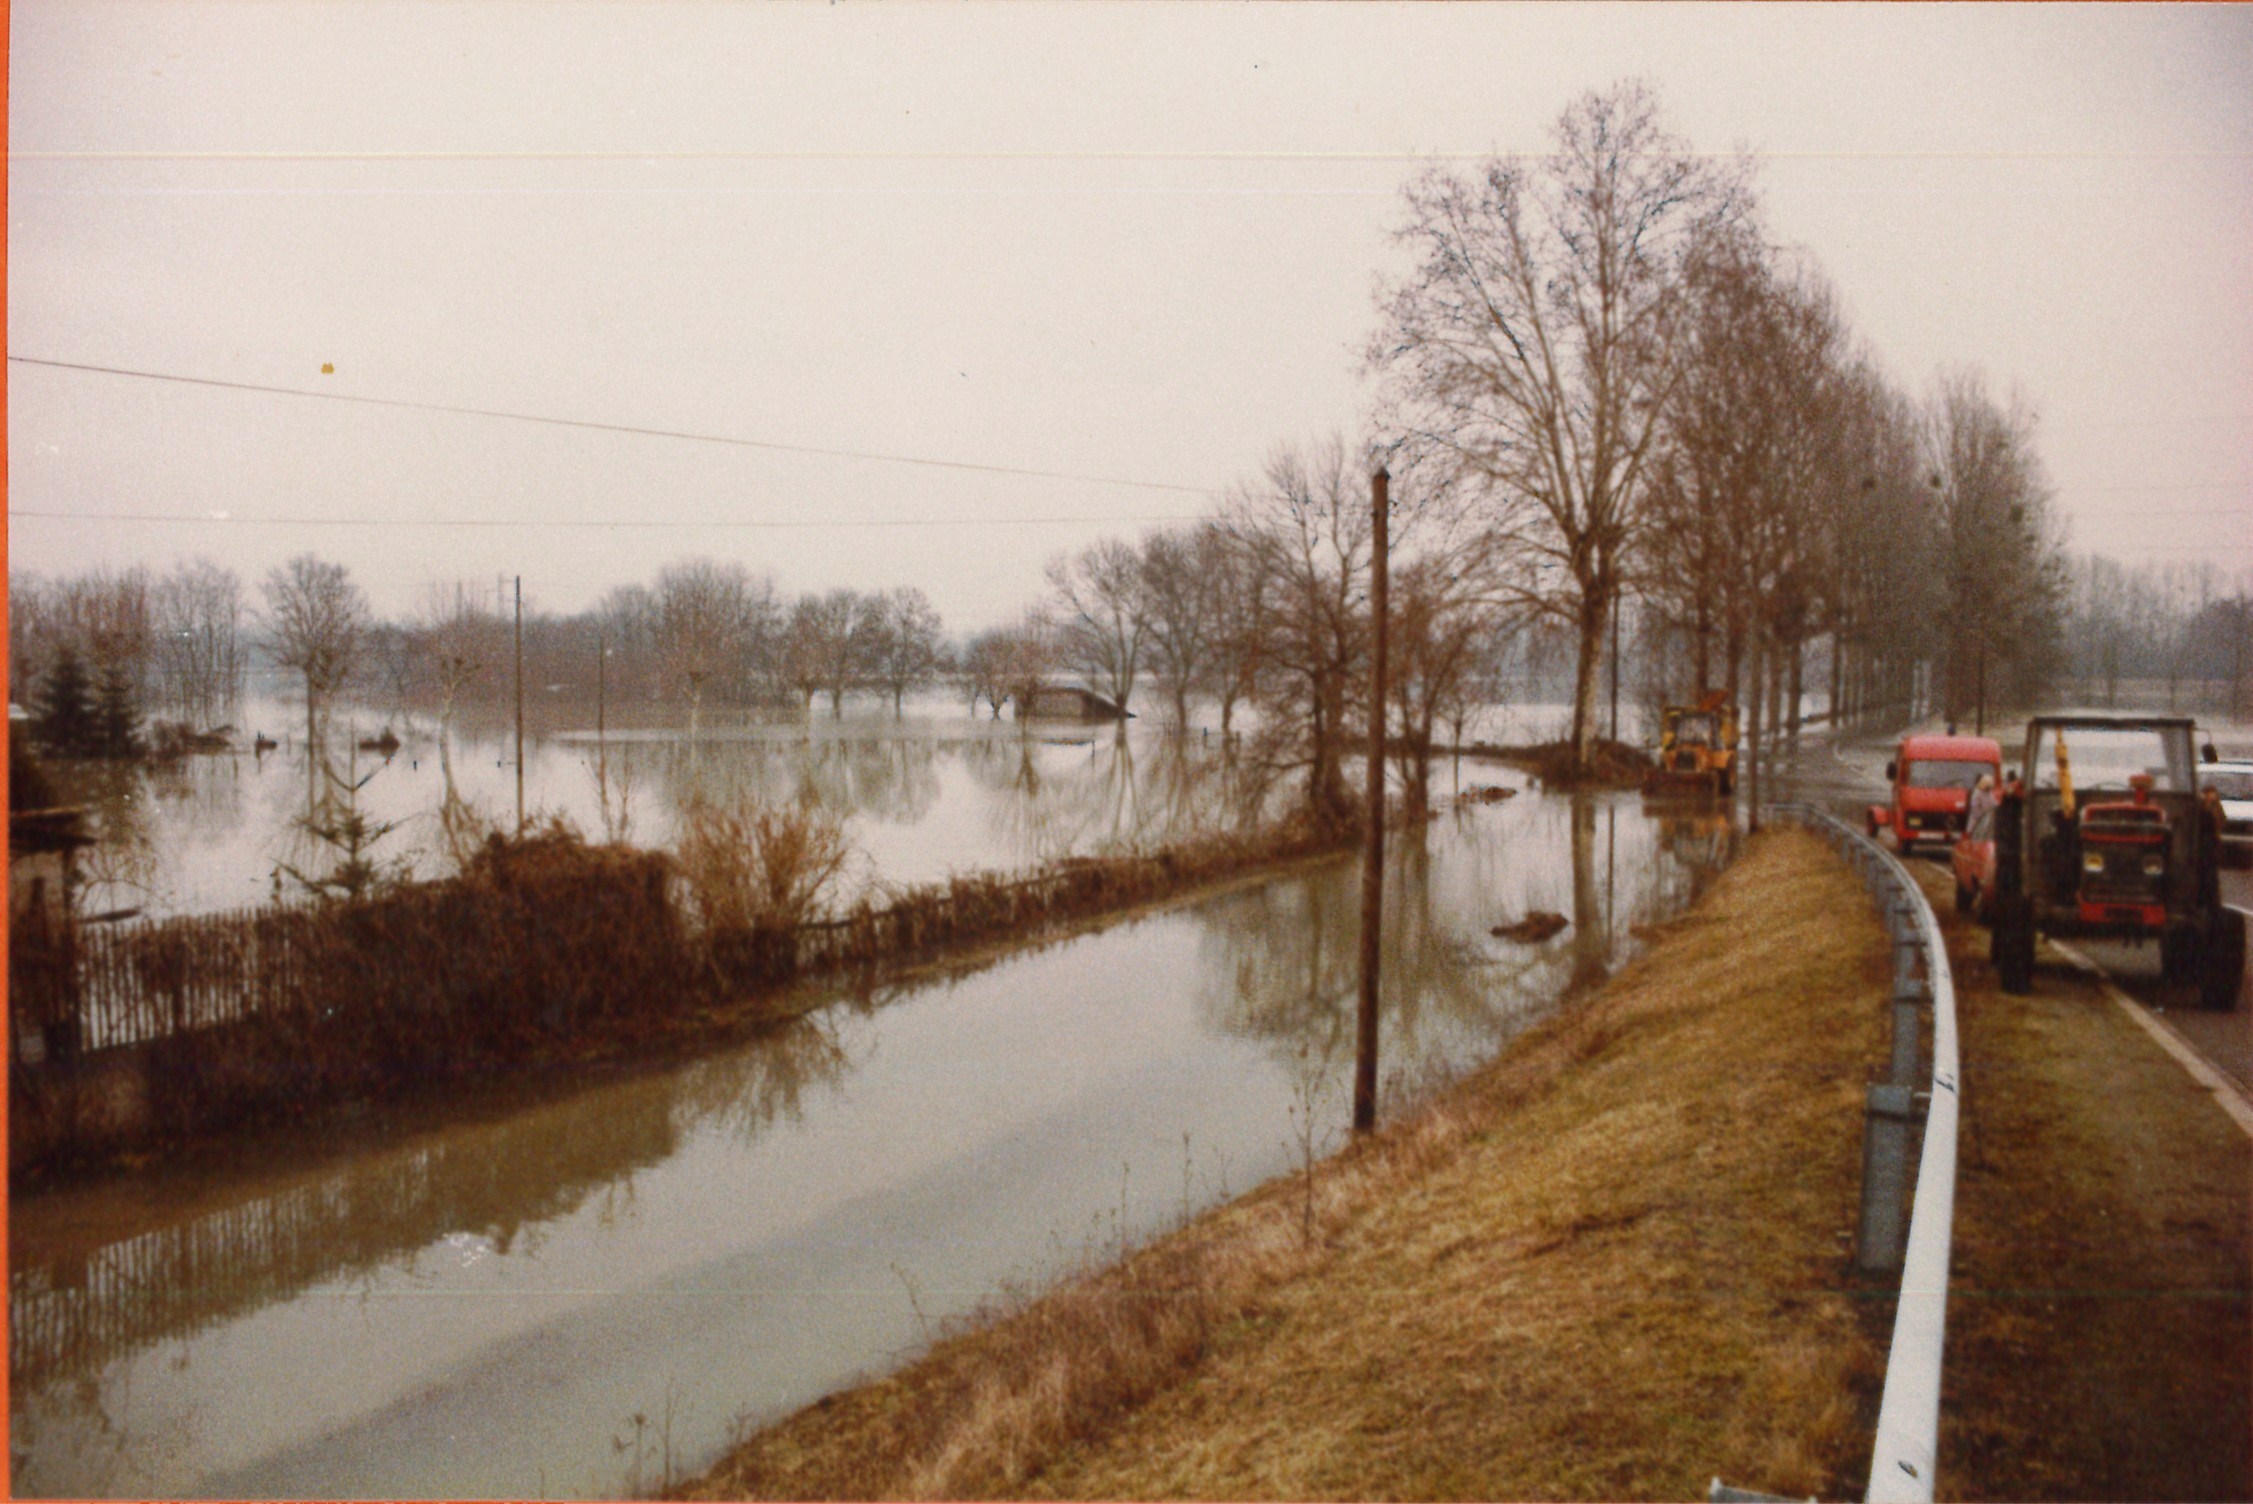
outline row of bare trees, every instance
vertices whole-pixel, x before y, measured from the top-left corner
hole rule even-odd
[[[622,703],[666,703],[686,709],[693,732],[707,705],[802,704],[826,694],[834,716],[850,690],[879,690],[891,695],[897,711],[907,692],[931,682],[948,666],[941,619],[923,592],[912,587],[866,592],[842,588],[785,599],[770,578],[735,562],[696,557],[662,568],[652,584],[615,587],[593,611],[563,618],[534,612],[525,624],[525,653],[536,682],[607,695]],[[435,698],[447,712],[466,695],[498,695],[509,674],[512,623],[482,586],[458,582],[431,587],[414,621],[397,634],[402,696]]]
[[[998,708],[1010,684],[1065,670],[1122,704],[1145,673],[1166,686],[1179,725],[1191,694],[1218,699],[1225,729],[1239,700],[1259,707],[1263,756],[1303,771],[1317,807],[1342,805],[1341,750],[1366,722],[1368,473],[1380,463],[1394,471],[1396,668],[1387,725],[1417,795],[1439,725],[1498,693],[1497,664],[1559,639],[1570,651],[1571,754],[1584,767],[1595,757],[1603,670],[1629,599],[1673,698],[1721,690],[1748,707],[1752,731],[1798,726],[1811,656],[1827,670],[1834,714],[1897,707],[1928,680],[1944,713],[1977,721],[2003,702],[2025,703],[2060,666],[2065,583],[2061,542],[2024,401],[1998,402],[1975,370],[1945,372],[1922,401],[1900,394],[1857,340],[1819,271],[1769,243],[1746,162],[1703,157],[1663,129],[1652,93],[1633,83],[1578,98],[1560,117],[1549,153],[1419,176],[1405,191],[1406,272],[1384,285],[1366,364],[1379,383],[1378,444],[1326,443],[1280,450],[1260,475],[1233,487],[1212,519],[1133,544],[1107,539],[1050,565],[1047,598],[1023,623],[979,638],[966,660],[976,695]]]
[[[26,702],[67,653],[98,677],[110,678],[128,687],[136,703],[201,728],[230,719],[240,698],[249,656],[248,610],[239,577],[208,559],[196,558],[159,575],[144,569],[99,569],[61,578],[16,573],[10,578],[8,671],[11,701]]]
[[[2068,606],[2068,673],[2077,681],[2081,698],[2121,707],[2125,680],[2135,708],[2204,709],[2242,718],[2253,712],[2253,569],[2227,575],[2211,561],[2128,566],[2102,555],[2086,554],[2071,561]]]
[[[1367,723],[1368,575],[1373,529],[1368,476],[1374,454],[1336,438],[1277,449],[1260,472],[1233,485],[1211,517],[1129,541],[1108,538],[1050,562],[1047,595],[1016,622],[979,634],[968,643],[960,666],[974,706],[985,704],[994,716],[1051,676],[1071,676],[1118,705],[1155,684],[1170,729],[1186,733],[1196,709],[1212,713],[1225,741],[1237,741],[1239,714],[1250,707],[1256,724],[1244,744],[1251,765],[1270,776],[1302,778],[1307,802],[1323,817],[1346,814],[1345,748]],[[1502,553],[1495,533],[1426,508],[1403,514],[1403,553],[1393,587],[1392,713],[1411,798],[1423,798],[1439,725],[1451,723],[1458,741],[1472,709],[1496,697],[1496,676],[1521,608],[1503,588]]]
[[[1369,364],[1385,381],[1379,427],[1396,435],[1398,463],[1436,505],[1481,518],[1497,536],[1507,597],[1568,629],[1575,643],[1572,740],[1581,761],[1592,753],[1604,639],[1624,596],[1634,595],[1684,649],[1679,681],[1685,694],[1727,687],[1755,719],[1796,718],[1809,645],[1827,637],[1833,707],[1902,700],[1918,663],[1936,664],[1943,709],[1976,717],[2002,699],[2027,699],[2058,664],[2063,557],[2025,403],[1995,401],[1976,371],[1946,372],[1922,403],[1897,394],[1849,331],[1837,299],[1814,268],[1769,244],[1746,163],[1705,158],[1663,129],[1652,93],[1633,83],[1576,100],[1561,116],[1549,154],[1490,162],[1470,176],[1435,170],[1409,186],[1402,240],[1415,255],[1414,270],[1387,287]]]

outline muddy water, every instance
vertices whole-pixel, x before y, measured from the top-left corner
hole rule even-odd
[[[1011,1286],[1031,1286],[1275,1174],[1339,1140],[1350,1083],[1358,872],[1344,859],[873,997],[852,998],[763,1043],[419,1127],[371,1126],[354,1141],[244,1169],[170,1172],[12,1208],[12,1477],[18,1494],[618,1496],[710,1462],[736,1422],[767,1420],[913,1353],[932,1326]],[[1453,813],[1394,851],[1390,876],[1383,1055],[1388,1106],[1493,1054],[1576,982],[1597,979],[1630,947],[1629,926],[1677,910],[1726,845],[1716,821],[1646,819],[1635,802],[1528,797]],[[1489,938],[1488,927],[1535,907],[1570,916],[1564,935],[1529,949]]]

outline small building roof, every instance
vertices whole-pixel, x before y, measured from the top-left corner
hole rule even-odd
[[[77,850],[96,844],[95,839],[83,830],[85,810],[77,806],[33,810],[11,811],[9,823],[9,848],[12,855]]]

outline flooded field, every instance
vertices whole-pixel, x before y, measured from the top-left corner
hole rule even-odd
[[[621,725],[617,713],[599,736],[593,707],[542,706],[526,740],[523,804],[531,821],[560,815],[590,837],[667,847],[692,799],[747,795],[772,804],[813,798],[842,815],[857,855],[849,886],[930,881],[952,872],[1024,867],[1058,856],[1164,842],[1233,824],[1251,813],[1242,779],[1214,739],[1170,737],[1145,724],[1029,723],[972,716],[961,701],[926,695],[895,719],[890,702],[847,703],[844,718],[778,719],[705,711],[693,738],[678,724]],[[133,907],[153,917],[221,910],[304,896],[289,870],[317,874],[335,859],[302,829],[310,791],[301,709],[270,700],[246,707],[242,740],[263,729],[280,743],[272,751],[190,756],[164,768],[82,765],[64,771],[71,797],[96,810],[103,842],[87,854],[86,913]],[[513,827],[517,802],[513,734],[493,717],[466,718],[445,739],[427,718],[339,711],[328,741],[329,763],[370,821],[391,826],[373,854],[421,878],[450,871],[449,833]],[[399,741],[390,753],[356,745],[389,730]]]
[[[1024,868],[1056,857],[1159,844],[1235,824],[1257,813],[1254,791],[1215,733],[1168,736],[1154,713],[1121,725],[997,720],[953,695],[921,693],[896,716],[888,698],[848,698],[838,719],[823,705],[806,717],[705,709],[692,738],[677,711],[610,706],[600,734],[595,705],[529,702],[523,801],[529,819],[560,816],[593,839],[668,847],[691,800],[749,795],[770,803],[812,798],[843,815],[856,855],[846,898],[876,883],[917,884],[965,871]],[[235,753],[191,755],[167,766],[56,765],[68,798],[94,810],[103,843],[84,854],[85,914],[134,909],[153,919],[303,898],[290,869],[318,876],[336,857],[302,829],[311,793],[329,784],[306,760],[303,704],[263,695],[241,707]],[[432,714],[338,708],[326,739],[329,764],[371,822],[392,827],[372,853],[423,879],[451,871],[450,834],[513,826],[517,799],[513,728],[498,708],[462,713],[446,737]],[[1489,706],[1466,726],[1466,739],[1514,744],[1558,737],[1570,721],[1565,705]],[[398,739],[393,751],[358,747],[388,732]],[[1636,707],[1622,706],[1622,732],[1637,735]],[[1435,792],[1451,788],[1446,767],[1435,770]],[[265,752],[248,750],[260,733],[277,743]]]
[[[1336,1146],[1350,1088],[1359,874],[1346,858],[873,996],[849,997],[770,1040],[568,1089],[517,1088],[463,1111],[347,1130],[341,1140],[147,1175],[14,1207],[10,1274],[13,1480],[17,1494],[601,1496],[647,1491],[712,1459],[735,1426],[767,1420],[912,1353],[939,1323],[1011,1288],[1033,1287]],[[1678,910],[1727,852],[1719,819],[1650,819],[1635,799],[1526,796],[1451,813],[1394,848],[1389,885],[1383,1061],[1386,1109],[1490,1057],[1574,986],[1601,978],[1634,946],[1633,927]],[[982,789],[979,757],[1022,758],[1012,727],[1007,747],[931,757],[938,786]],[[1563,935],[1527,948],[1487,932],[1538,907],[1568,916]]]

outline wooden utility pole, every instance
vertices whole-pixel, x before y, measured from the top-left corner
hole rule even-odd
[[[521,576],[516,576],[514,582],[515,726],[516,830],[520,837],[525,828],[522,619]]]
[[[606,692],[606,662],[607,656],[606,627],[598,624],[598,749],[604,744],[605,734]]]
[[[1623,595],[1615,589],[1611,604],[1610,739],[1616,744],[1619,739],[1620,650],[1620,621],[1623,605]]]
[[[1376,1120],[1377,1070],[1384,844],[1387,627],[1388,623],[1389,473],[1381,467],[1372,475],[1372,513],[1371,606],[1373,627],[1369,703],[1369,738],[1360,949],[1360,982],[1352,1129],[1358,1134],[1372,1131]]]

